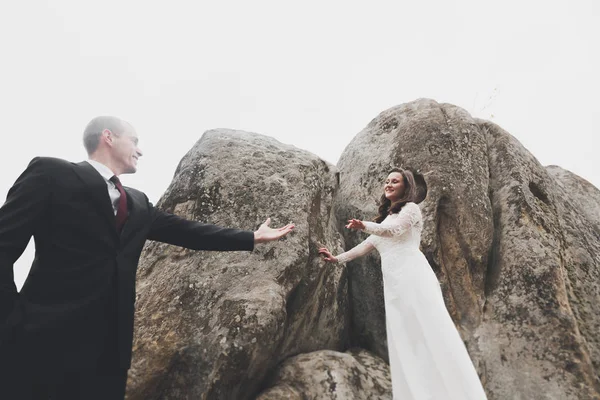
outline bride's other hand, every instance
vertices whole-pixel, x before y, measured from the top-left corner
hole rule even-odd
[[[327,262],[337,262],[337,258],[332,255],[327,248],[320,248],[318,251],[319,254],[323,256],[323,260]]]
[[[365,228],[365,226],[363,222],[357,219],[352,219],[348,220],[348,225],[347,223],[346,228],[351,229],[360,230],[364,230]]]

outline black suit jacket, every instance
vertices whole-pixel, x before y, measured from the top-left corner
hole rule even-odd
[[[0,357],[4,348],[18,349],[16,356],[30,361],[33,365],[52,368],[79,368],[105,366],[109,368],[129,368],[131,360],[136,271],[141,251],[147,239],[163,242],[198,250],[253,250],[254,233],[186,220],[154,208],[142,192],[125,187],[128,199],[129,216],[120,234],[116,230],[114,213],[109,199],[106,182],[87,161],[76,164],[53,158],[35,158],[10,190],[5,203],[0,210]],[[13,266],[33,235],[35,242],[35,258],[26,282],[19,294],[14,283]]]

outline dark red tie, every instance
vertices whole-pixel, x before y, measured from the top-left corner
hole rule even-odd
[[[114,175],[110,180],[113,182],[120,193],[120,196],[117,209],[116,218],[116,226],[118,231],[122,231],[121,230],[127,218],[127,212],[128,214],[127,205],[127,197],[123,187],[118,177]]]

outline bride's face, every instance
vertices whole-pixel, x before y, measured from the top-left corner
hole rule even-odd
[[[385,182],[384,187],[384,193],[386,198],[393,202],[401,198],[404,193],[405,189],[403,175],[398,172],[391,172],[388,176]]]

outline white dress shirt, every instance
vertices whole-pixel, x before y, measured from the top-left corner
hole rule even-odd
[[[116,216],[119,201],[120,197],[120,193],[113,182],[109,180],[115,175],[108,167],[101,163],[94,160],[88,159],[87,161],[104,179],[107,185],[108,192],[113,208],[114,212]]]

